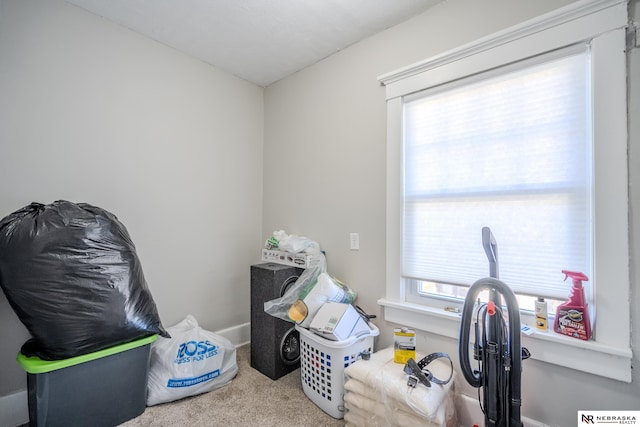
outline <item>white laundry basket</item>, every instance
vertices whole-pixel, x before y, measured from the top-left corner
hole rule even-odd
[[[306,396],[325,412],[335,418],[340,419],[344,417],[344,369],[361,358],[363,353],[373,354],[374,337],[380,334],[376,325],[370,324],[370,332],[365,332],[341,341],[331,341],[319,336],[303,327],[295,326],[300,335],[300,353],[302,386]]]

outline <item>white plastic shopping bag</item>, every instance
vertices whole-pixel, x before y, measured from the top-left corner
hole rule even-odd
[[[237,375],[236,351],[235,346],[226,338],[200,328],[194,316],[188,315],[184,320],[167,329],[172,338],[168,339],[160,337],[151,345],[150,354],[150,364],[148,382],[147,405],[151,406],[214,390],[230,382]]]

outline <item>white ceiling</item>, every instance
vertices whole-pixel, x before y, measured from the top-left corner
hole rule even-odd
[[[261,86],[267,86],[367,37],[404,21],[443,0],[66,0],[69,2],[164,44],[200,59],[223,70]]]

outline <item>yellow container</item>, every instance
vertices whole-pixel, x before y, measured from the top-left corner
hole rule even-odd
[[[416,359],[416,338],[414,330],[406,328],[394,328],[394,334],[395,338],[394,343],[394,362],[396,363],[405,364],[411,358]]]
[[[548,318],[547,307],[547,302],[542,297],[538,297],[537,301],[535,303],[535,321],[537,329],[546,331],[548,327],[548,323],[547,318]]]

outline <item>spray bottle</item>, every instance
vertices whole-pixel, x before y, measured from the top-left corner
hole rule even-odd
[[[585,299],[582,281],[588,281],[588,277],[584,273],[561,270],[565,276],[565,280],[569,277],[573,280],[573,285],[569,300],[557,307],[554,325],[555,332],[584,340],[590,339],[591,335],[591,324],[589,319],[588,306]]]

